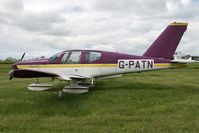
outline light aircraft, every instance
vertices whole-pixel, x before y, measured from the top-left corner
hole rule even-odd
[[[10,79],[14,78],[37,78],[35,79],[44,78],[48,78],[57,79],[60,81],[68,81],[70,86],[66,86],[58,91],[58,95],[62,97],[63,92],[74,93],[84,93],[88,91],[89,87],[94,85],[95,79],[102,78],[110,78],[119,76],[123,74],[137,72],[143,72],[148,71],[165,69],[172,68],[177,68],[187,66],[184,62],[172,61],[173,55],[183,35],[186,30],[188,23],[180,22],[174,22],[169,24],[166,28],[160,35],[146,51],[142,56],[113,52],[94,50],[67,50],[59,53],[47,59],[32,60],[22,61],[24,54],[22,57],[21,61],[19,61],[14,64],[12,64],[13,70],[9,72]],[[51,84],[41,84],[38,82],[29,85],[28,88],[30,90],[39,91],[50,90],[53,88]]]

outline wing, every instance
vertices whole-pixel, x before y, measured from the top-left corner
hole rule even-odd
[[[9,72],[9,74],[10,78],[14,77],[19,78],[34,78],[49,77],[56,77],[57,75],[53,73],[44,72],[40,71],[33,70],[21,69],[15,69],[17,70],[13,70]]]
[[[9,72],[10,77],[25,78],[35,78],[50,77],[56,77],[61,80],[64,80],[69,81],[75,79],[79,80],[83,79],[87,79],[89,78],[84,76],[72,74],[70,74],[67,75],[56,73],[45,72],[36,70],[18,69],[15,69],[17,70],[13,70]]]

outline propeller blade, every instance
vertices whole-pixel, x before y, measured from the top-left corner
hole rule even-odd
[[[25,52],[24,52],[20,60],[21,61],[22,61],[25,55]]]

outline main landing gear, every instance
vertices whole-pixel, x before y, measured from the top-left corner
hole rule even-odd
[[[76,94],[80,94],[88,92],[88,91],[90,87],[94,87],[95,85],[95,79],[93,78],[89,79],[74,79],[70,81],[69,80],[69,84],[68,86],[64,86],[64,85],[63,81],[59,81],[59,82],[56,86],[58,87],[56,87],[51,84],[41,84],[39,83],[39,79],[36,79],[36,81],[28,86],[27,88],[32,91],[54,91],[58,92],[58,97],[62,97],[64,94],[65,93]]]

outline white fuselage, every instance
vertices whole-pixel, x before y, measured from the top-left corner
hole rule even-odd
[[[57,75],[63,75],[69,77],[72,75],[76,75],[88,78],[102,77],[105,76],[116,75],[126,73],[138,72],[155,70],[162,69],[178,67],[176,64],[166,63],[155,63],[154,60],[150,59],[138,59],[140,60],[134,59],[122,59],[118,60],[117,64],[53,64],[33,65],[18,65],[17,68],[20,69],[25,69],[38,71],[42,72],[49,73]]]

